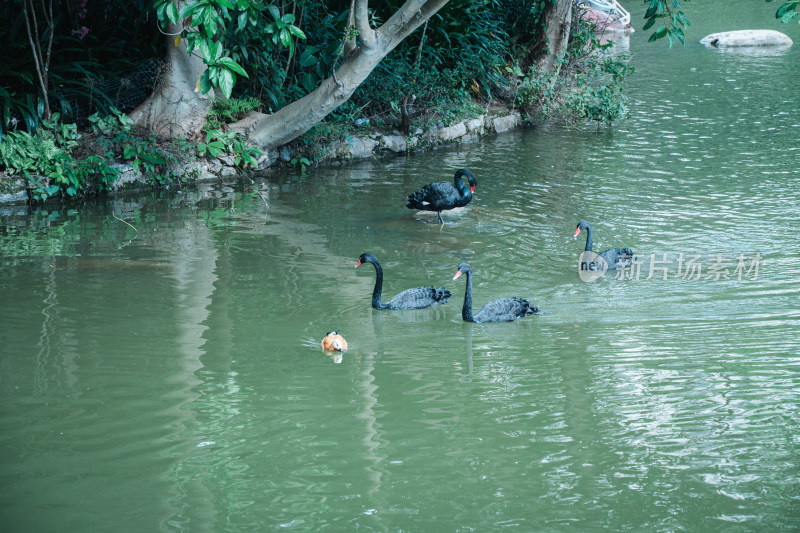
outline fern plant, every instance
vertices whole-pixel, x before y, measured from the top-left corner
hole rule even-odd
[[[260,104],[259,100],[255,97],[233,98],[215,97],[212,101],[212,105],[209,111],[206,125],[203,129],[207,132],[213,130],[218,130],[222,125],[234,122],[243,117],[245,113],[258,108]]]

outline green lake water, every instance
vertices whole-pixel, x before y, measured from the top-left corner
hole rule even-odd
[[[432,152],[268,176],[247,184],[209,185],[60,207],[0,208],[0,524],[8,532],[207,531],[797,531],[800,527],[800,260],[797,247],[800,194],[799,31],[773,21],[774,5],[749,1],[718,25],[713,2],[690,6],[691,29],[686,48],[646,43],[648,32],[637,31],[626,44],[637,72],[628,85],[630,119],[610,128],[545,125]],[[473,170],[480,182],[468,207],[444,214],[446,225],[404,208],[405,195],[429,182],[448,179],[462,166]],[[495,297],[524,296],[549,313],[509,323],[467,324],[460,319],[465,280],[451,280],[460,262],[472,264],[476,309]],[[434,284],[454,292],[448,305],[417,311],[374,311],[369,304],[375,273],[369,265],[353,268],[362,251],[374,253],[384,266],[386,299],[407,288]],[[585,237],[571,237],[581,218],[593,223],[595,250],[630,246],[641,260],[636,268],[584,284],[577,271]],[[706,33],[754,26],[786,31],[798,44],[781,52],[725,52],[706,49],[696,42]],[[340,358],[318,347],[325,332],[340,328],[350,347]],[[631,5],[637,28],[643,10]]]

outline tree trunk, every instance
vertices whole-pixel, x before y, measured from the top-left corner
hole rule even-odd
[[[351,21],[357,29],[360,47],[354,49],[351,43],[346,43],[346,50],[351,50],[335,73],[312,92],[272,114],[252,113],[239,122],[231,125],[231,129],[244,133],[250,143],[267,150],[281,146],[303,134],[347,100],[385,56],[403,40],[444,6],[449,0],[406,0],[402,7],[379,28],[374,29],[369,26],[368,0],[353,0]],[[206,67],[199,56],[187,54],[182,40],[179,47],[174,46],[174,36],[180,31],[177,27],[172,29],[169,39],[168,68],[156,92],[130,115],[135,122],[157,134],[187,138],[197,134],[204,124],[210,105],[210,95],[202,95],[194,90],[197,82]]]
[[[157,89],[149,98],[129,115],[138,125],[159,136],[166,137],[192,138],[198,134],[205,123],[213,94],[213,90],[204,95],[199,91],[195,92],[196,86],[206,67],[202,60],[196,53],[187,54],[185,40],[181,39],[179,45],[175,46],[176,36],[180,34],[181,26],[177,25],[170,27],[167,37],[167,46],[168,50],[165,70],[159,78]]]
[[[552,75],[557,76],[561,66],[561,58],[564,54],[568,45],[572,21],[573,0],[556,0],[555,5],[548,6],[545,16],[545,34],[547,42],[547,55],[540,61],[540,69]]]
[[[267,150],[283,145],[303,134],[347,100],[384,57],[404,39],[423,24],[448,2],[448,0],[407,0],[400,9],[379,28],[370,28],[368,0],[353,0],[351,21],[356,27],[361,46],[351,50],[335,73],[312,92],[272,114],[252,113],[237,123],[231,124],[231,128],[246,135],[250,143]],[[179,47],[174,46],[174,36],[181,29],[177,27],[172,29],[169,39],[168,68],[156,92],[132,113],[131,117],[138,124],[159,135],[189,138],[198,134],[204,123],[210,107],[210,97],[195,91],[196,85],[205,68],[201,57],[187,54],[182,40]]]
[[[319,87],[307,95],[272,114],[252,113],[231,127],[235,130],[244,133],[250,142],[266,151],[287,143],[304,133],[349,99],[357,88],[388,53],[446,4],[448,0],[409,0],[379,28],[373,29],[369,25],[367,0],[354,0],[354,20],[361,46],[348,55],[334,75],[323,81]]]

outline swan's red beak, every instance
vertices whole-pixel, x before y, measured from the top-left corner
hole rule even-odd
[[[361,261],[360,260],[356,263],[354,268],[356,268],[361,265]]]
[[[457,271],[454,277],[453,276],[453,280],[456,280],[462,274],[461,270],[457,270]]]
[[[471,186],[470,190],[473,194],[474,192],[475,186]]]
[[[576,238],[580,232],[581,230],[581,228],[579,227],[577,228],[576,229],[573,237]]]

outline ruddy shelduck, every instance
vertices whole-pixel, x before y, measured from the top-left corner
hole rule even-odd
[[[348,347],[345,339],[339,334],[339,330],[328,332],[322,342],[321,341],[321,346],[324,350],[341,352],[346,351]]]

